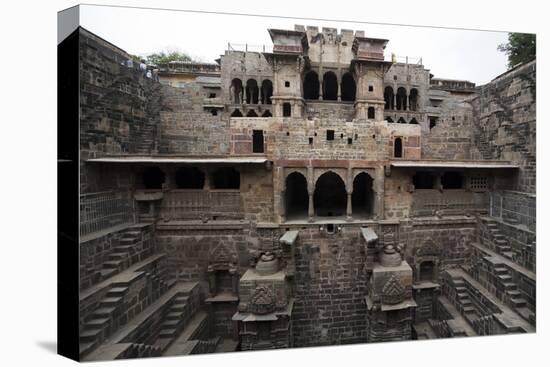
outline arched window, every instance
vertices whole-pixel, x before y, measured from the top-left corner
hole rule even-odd
[[[259,91],[257,82],[253,79],[249,79],[247,82],[246,87],[246,103],[249,104],[257,104],[258,102]]]
[[[367,114],[368,115],[367,118],[370,119],[375,119],[375,108],[373,107],[368,107]]]
[[[272,115],[270,111],[268,110],[267,110],[263,112],[262,117],[272,117]]]
[[[394,92],[392,87],[389,86],[385,88],[384,93],[385,107],[383,107],[387,110],[392,110],[395,108],[394,101]]]
[[[177,170],[175,174],[175,181],[177,188],[182,189],[201,189],[204,187],[205,177],[204,173],[199,169],[195,167],[182,167]]]
[[[401,87],[400,86],[397,90],[396,102],[397,104],[396,109],[399,110],[406,110],[407,99],[406,90],[405,88]]]
[[[412,118],[410,121],[410,124],[418,124],[418,120],[417,122],[416,118]]]
[[[303,85],[304,93],[304,99],[310,99],[317,100],[319,97],[319,79],[318,74],[314,71],[310,71],[306,73],[304,80],[304,87]]]
[[[415,88],[414,88],[410,90],[409,101],[409,110],[414,111],[416,111],[418,107],[418,90]]]
[[[235,109],[231,115],[231,117],[243,117],[243,116],[240,110],[239,109]]]
[[[356,97],[356,84],[354,79],[351,73],[347,72],[342,76],[341,89],[341,100],[344,101],[355,101]]]
[[[397,158],[401,158],[403,154],[402,153],[402,139],[399,137],[394,139],[394,157]]]
[[[262,81],[261,94],[261,103],[264,104],[272,104],[271,98],[273,93],[273,86],[271,81],[267,79],[266,79]]]
[[[243,100],[243,85],[241,80],[237,78],[236,78],[232,80],[230,88],[230,95],[231,103],[238,104],[242,104]]]
[[[335,173],[329,171],[320,176],[315,185],[314,200],[314,205],[315,211],[318,216],[342,216],[346,214],[347,196],[345,186],[345,184],[341,177]]]
[[[213,189],[240,189],[240,175],[238,171],[231,167],[223,167],[215,170],[212,175],[211,183]]]
[[[337,100],[338,84],[337,78],[335,73],[330,71],[324,74],[323,79],[323,99],[326,100]]]
[[[165,181],[165,175],[163,171],[158,167],[148,167],[143,171],[142,180],[145,189],[161,189],[163,184]]]
[[[286,215],[287,219],[294,217],[302,217],[307,216],[308,210],[308,201],[307,180],[300,172],[293,172],[287,176],[286,181],[285,201]]]
[[[252,110],[248,111],[248,112],[246,116],[249,117],[258,117],[257,113],[253,110]]]
[[[363,172],[356,176],[353,182],[352,204],[352,208],[353,216],[357,218],[360,217],[368,217],[372,216],[373,210],[374,196],[372,187],[373,181],[371,177],[367,173]]]
[[[405,124],[406,122],[406,120],[402,117],[400,117],[397,122],[398,123],[400,123]]]

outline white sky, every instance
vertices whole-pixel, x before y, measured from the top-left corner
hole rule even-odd
[[[267,28],[294,29],[294,24],[361,30],[365,30],[365,36],[389,39],[386,54],[394,53],[398,56],[422,57],[424,67],[430,70],[435,77],[442,78],[470,80],[478,85],[485,84],[506,70],[507,56],[496,49],[498,45],[507,41],[507,33],[503,32],[447,29],[373,24],[287,19],[269,17],[192,13],[177,11],[137,9],[81,5],[80,25],[119,47],[132,54],[143,55],[169,49],[182,51],[197,59],[206,62],[212,62],[222,54],[227,47],[227,43],[258,45],[272,45]]]

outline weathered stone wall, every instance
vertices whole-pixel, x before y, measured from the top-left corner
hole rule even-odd
[[[293,316],[293,326],[295,346],[303,346],[345,344],[356,342],[364,342],[366,338],[366,327],[365,320],[366,308],[364,298],[366,294],[366,274],[364,270],[365,258],[360,241],[360,234],[358,228],[344,226],[341,232],[333,234],[320,233],[316,226],[301,230],[296,246],[295,302]]]
[[[472,128],[474,118],[471,105],[463,100],[464,98],[458,97],[443,91],[430,92],[437,95],[443,100],[435,107],[429,104],[428,111],[436,111],[437,120],[435,126],[424,130],[422,145],[422,158],[426,159],[463,160],[475,159],[477,153],[474,141],[474,132]]]
[[[535,231],[536,227],[536,195],[532,194],[514,191],[496,191],[491,193],[491,216],[500,218],[504,220],[524,225],[532,231]]]
[[[125,233],[126,229],[113,232],[80,244],[80,289],[83,290],[104,279],[99,274],[101,270],[105,270],[104,263],[110,260],[109,256],[116,251],[116,247]],[[136,262],[144,259],[155,251],[154,234],[150,228],[141,233],[134,244],[131,253],[128,253],[128,257],[125,261],[125,268]]]
[[[81,29],[80,34],[80,109],[81,113],[80,126],[80,162],[107,154],[153,153],[157,150],[156,137],[156,129],[159,119],[159,95],[160,84],[145,77],[141,71],[120,64],[126,62],[131,56],[105,41]],[[81,165],[81,188],[83,192],[89,191],[89,180],[85,165]]]
[[[475,240],[475,234],[476,222],[474,218],[439,219],[434,218],[430,219],[418,219],[403,223],[400,227],[400,241],[406,244],[406,248],[407,260],[411,266],[416,266],[420,257],[419,252],[423,247],[436,245],[431,251],[435,251],[432,255],[438,260],[440,271],[464,264],[468,260],[471,250],[469,244]]]
[[[475,136],[475,142],[480,152],[480,157],[486,159],[499,159],[510,160],[520,165],[520,172],[517,184],[517,190],[532,193],[536,192],[536,59],[526,64],[523,64],[501,75],[482,87],[477,98],[472,100],[474,119],[473,129]]]
[[[189,83],[184,89],[162,86],[162,108],[160,112],[159,141],[159,153],[166,154],[197,155],[205,156],[212,155],[221,155],[229,153],[229,144],[228,123],[226,119],[222,119],[222,115],[213,116],[210,112],[204,111],[202,107],[203,99],[199,84]]]

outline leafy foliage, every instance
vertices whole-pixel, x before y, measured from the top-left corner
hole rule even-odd
[[[508,42],[498,46],[498,50],[508,54],[508,67],[512,68],[518,64],[528,62],[536,57],[536,34],[518,33],[508,33]]]
[[[168,63],[172,61],[178,61],[185,62],[192,61],[192,58],[188,55],[182,52],[176,51],[162,51],[160,52],[151,54],[146,57],[147,63],[157,65],[164,64]]]

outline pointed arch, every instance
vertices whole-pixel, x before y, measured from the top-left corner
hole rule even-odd
[[[356,97],[356,84],[353,76],[350,72],[346,72],[342,77],[341,86],[341,100],[344,101],[355,101]]]
[[[304,94],[304,99],[308,99],[315,100],[319,99],[319,93],[320,89],[319,84],[319,75],[314,71],[312,70],[307,72],[304,78],[303,88]]]

